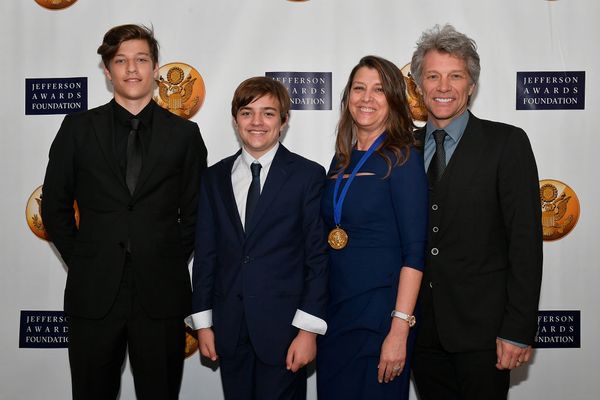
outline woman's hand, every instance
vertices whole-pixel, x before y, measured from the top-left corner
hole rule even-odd
[[[410,328],[405,321],[394,318],[392,320],[392,326],[382,345],[378,367],[378,379],[379,383],[388,383],[401,374],[404,368],[406,357],[406,350],[407,340]]]

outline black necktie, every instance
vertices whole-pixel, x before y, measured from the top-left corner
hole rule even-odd
[[[142,164],[142,147],[138,130],[140,123],[140,119],[132,118],[130,122],[131,124],[131,129],[128,136],[127,147],[126,183],[131,194],[133,194],[137,183]]]
[[[429,179],[430,187],[432,189],[435,185],[441,178],[444,172],[446,165],[446,156],[445,152],[444,143],[446,132],[443,130],[435,130],[433,134],[436,145],[436,150],[431,160],[427,173]]]
[[[252,180],[249,188],[246,205],[245,222],[245,229],[247,229],[253,213],[258,202],[260,195],[260,171],[262,167],[260,163],[252,163],[250,167],[252,174]]]

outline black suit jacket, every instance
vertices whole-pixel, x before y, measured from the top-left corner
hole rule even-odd
[[[235,353],[241,323],[245,318],[250,339],[258,357],[264,362],[274,365],[283,365],[289,345],[299,330],[291,325],[297,308],[324,320],[327,295],[327,249],[325,229],[320,214],[320,198],[326,174],[322,166],[292,153],[280,144],[271,166],[254,213],[244,232],[237,207],[231,182],[232,166],[240,152],[208,168],[202,179],[199,204],[199,214],[193,270],[193,313],[212,309],[213,325],[218,355],[231,356]]]
[[[135,278],[136,291],[145,310],[152,317],[184,316],[190,311],[191,293],[187,263],[193,249],[198,187],[201,173],[206,166],[206,150],[197,125],[154,105],[150,148],[144,158],[142,170],[134,193],[130,194],[114,153],[113,144],[113,107],[109,104],[81,113],[66,116],[51,147],[43,188],[42,213],[45,229],[68,267],[64,307],[67,314],[89,318],[100,318],[107,313],[115,298],[120,284],[128,241]],[[79,211],[79,226],[77,229],[72,206],[76,200]]]
[[[537,168],[530,144],[524,131],[514,126],[479,119],[471,114],[466,129],[440,181],[430,195],[430,227],[427,261],[420,297],[424,315],[419,340],[424,345],[432,338],[427,319],[434,318],[441,343],[447,351],[456,352],[494,349],[496,337],[531,345],[536,332],[538,304],[542,272],[542,250],[541,209]],[[424,129],[417,133],[421,141],[424,136]]]

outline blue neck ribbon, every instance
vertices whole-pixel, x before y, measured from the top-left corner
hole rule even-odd
[[[385,138],[386,134],[382,133],[371,145],[367,151],[362,156],[355,166],[343,187],[336,201],[336,196],[338,193],[344,174],[345,170],[341,170],[338,174],[334,188],[333,199],[334,222],[338,228],[341,222],[342,208],[345,197],[352,182],[360,169],[368,159],[383,141]]]

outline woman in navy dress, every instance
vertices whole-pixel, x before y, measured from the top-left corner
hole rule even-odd
[[[329,282],[328,331],[318,342],[317,363],[318,400],[357,399],[407,399],[409,390],[409,363],[412,346],[415,304],[422,277],[427,230],[427,184],[422,155],[414,146],[413,127],[405,94],[404,77],[393,63],[375,56],[365,56],[352,71],[343,94],[336,144],[336,154],[330,167],[322,201],[322,213],[330,232],[330,277]]]

